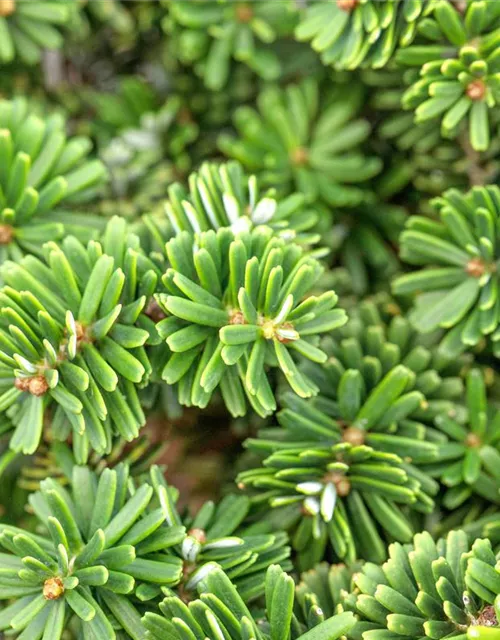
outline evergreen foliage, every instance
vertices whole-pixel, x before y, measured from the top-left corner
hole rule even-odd
[[[330,640],[338,640],[353,627],[355,620],[351,612],[346,612],[330,618],[304,633],[308,626],[299,622],[293,613],[294,597],[294,587],[293,580],[281,571],[279,567],[274,565],[269,568],[266,578],[266,617],[256,619],[245,605],[238,592],[224,573],[219,569],[214,570],[199,585],[200,598],[191,602],[187,606],[175,596],[165,598],[160,607],[163,617],[153,613],[147,613],[143,621],[148,630],[147,640],[182,640],[188,632],[192,637],[208,638],[208,640],[252,638],[256,640],[283,639],[322,640],[326,637]]]
[[[418,191],[435,196],[440,195],[449,188],[466,189],[473,185],[493,183],[498,174],[498,139],[494,136],[485,152],[472,149],[467,130],[461,127],[456,139],[443,138],[434,119],[415,122],[413,111],[401,111],[401,104],[405,91],[407,73],[395,67],[390,70],[363,72],[363,80],[375,89],[371,99],[373,108],[380,112],[381,118],[377,131],[382,143],[390,145],[389,150],[397,156],[391,160],[391,169],[381,180],[379,188],[386,195],[396,193],[410,181]],[[497,126],[497,113],[493,109],[490,113],[493,129]]]
[[[471,547],[464,532],[457,531],[449,534],[447,538],[435,542],[427,532],[416,534],[413,545],[406,547],[396,543],[389,547],[389,560],[383,565],[366,564],[353,579],[359,593],[355,598],[355,608],[360,618],[350,636],[355,640],[372,640],[391,637],[410,638],[467,638],[494,639],[499,631],[494,629],[498,606],[500,589],[500,576],[496,566],[496,559],[488,540],[477,539]]]
[[[136,437],[145,419],[137,393],[138,385],[146,382],[151,370],[144,344],[149,340],[150,319],[144,314],[146,303],[155,290],[158,277],[153,264],[141,253],[137,237],[127,234],[124,220],[115,217],[108,225],[102,242],[91,241],[86,247],[75,236],[66,236],[61,246],[51,243],[46,244],[44,260],[28,255],[16,263],[9,261],[2,266],[2,276],[5,283],[1,293],[3,303],[1,327],[2,393],[0,406],[10,417],[15,427],[10,446],[15,451],[34,453],[40,441],[44,419],[50,411],[53,431],[58,439],[65,440],[71,433],[77,459],[84,463],[91,447],[102,454],[111,447],[111,438],[117,433],[129,441]]]
[[[305,398],[317,393],[318,389],[297,367],[291,353],[296,353],[317,362],[325,361],[327,355],[314,345],[319,335],[346,322],[345,311],[334,308],[338,297],[331,291],[318,296],[309,295],[311,288],[323,271],[320,264],[294,244],[289,244],[274,235],[271,229],[265,226],[236,235],[227,228],[203,232],[194,238],[185,230],[167,243],[167,255],[170,266],[162,280],[168,292],[157,294],[158,304],[168,316],[158,324],[158,330],[172,352],[163,369],[162,376],[169,384],[179,383],[180,403],[203,407],[207,405],[215,389],[219,387],[229,410],[235,417],[246,413],[245,396],[259,415],[269,415],[276,407],[275,397],[264,367],[270,365],[280,369],[295,392]]]
[[[314,568],[302,574],[296,588],[296,597],[299,608],[299,615],[311,625],[316,626],[326,619],[343,610],[345,596],[351,589],[353,569],[355,565],[348,567],[344,565],[330,565],[326,563],[321,563]]]
[[[1,165],[0,188],[0,264],[9,259],[19,260],[25,252],[41,255],[43,243],[63,237],[65,229],[90,237],[92,223],[83,226],[74,224],[74,216],[69,212],[61,215],[54,211],[55,207],[72,207],[91,198],[97,186],[106,179],[106,170],[98,160],[85,160],[91,147],[90,139],[80,136],[67,139],[64,120],[56,114],[43,119],[31,111],[29,103],[24,98],[20,97],[10,101],[4,100],[0,101],[0,157]]]
[[[438,479],[449,488],[443,499],[444,505],[450,509],[456,508],[472,495],[481,496],[493,504],[500,504],[500,434],[497,423],[500,418],[497,409],[488,403],[483,376],[478,369],[471,371],[467,377],[467,419],[465,423],[455,420],[452,410],[435,418],[435,424],[448,438],[447,443],[438,443],[438,461],[425,471]]]
[[[430,512],[434,506],[430,494],[436,493],[438,486],[412,465],[435,461],[437,455],[435,446],[413,430],[413,425],[396,431],[397,423],[423,398],[419,392],[404,393],[410,379],[410,371],[400,366],[391,370],[368,396],[363,388],[363,378],[358,370],[348,369],[340,380],[334,419],[319,411],[308,402],[290,395],[285,400],[285,408],[279,415],[280,428],[262,430],[259,439],[247,441],[247,446],[258,453],[267,454],[262,467],[242,472],[238,477],[241,486],[259,489],[258,501],[267,500],[272,507],[279,508],[294,505],[297,512],[298,527],[292,540],[301,557],[302,567],[308,568],[323,559],[326,544],[331,544],[337,558],[352,562],[359,557],[381,562],[386,555],[385,536],[406,542],[412,538],[412,525],[402,506],[422,512]]]
[[[189,169],[191,161],[187,149],[198,137],[198,125],[190,121],[189,114],[184,114],[182,102],[179,96],[171,96],[162,104],[157,94],[149,84],[133,76],[121,78],[117,93],[89,92],[84,99],[97,110],[98,116],[95,131],[101,159],[109,172],[110,179],[97,208],[105,214],[118,212],[125,217],[134,217],[146,211],[152,211],[164,197],[166,185],[170,183],[176,175],[183,175]]]
[[[180,515],[171,491],[165,491],[165,501],[162,505],[166,512],[166,522],[172,527],[184,526],[188,534],[175,550],[184,563],[184,593],[192,591],[214,566],[214,562],[224,570],[233,583],[242,599],[247,602],[263,595],[266,569],[272,564],[279,564],[286,570],[291,570],[292,566],[289,560],[290,549],[287,545],[287,536],[284,532],[269,533],[245,524],[250,511],[250,501],[246,496],[230,494],[225,496],[217,506],[211,501],[205,502],[195,515],[188,514]]]
[[[381,169],[380,159],[365,155],[359,146],[370,136],[370,123],[362,118],[356,119],[363,100],[363,89],[360,85],[338,86],[323,91],[319,83],[312,78],[308,78],[297,84],[291,84],[283,89],[274,86],[264,89],[257,98],[257,109],[245,106],[234,112],[234,123],[241,138],[221,134],[218,145],[225,154],[238,160],[250,171],[256,173],[264,186],[272,185],[285,195],[295,191],[303,193],[308,202],[323,202],[335,207],[354,206],[363,202],[370,196],[363,184],[379,173]]]
[[[400,271],[401,266],[394,249],[407,217],[407,213],[403,207],[383,202],[373,201],[355,208],[355,212],[348,210],[336,213],[332,230],[326,232],[326,245],[332,249],[333,264],[332,275],[337,276],[344,269],[349,280],[349,292],[361,297],[376,289]],[[319,219],[323,228],[327,227],[324,215]]]
[[[9,640],[500,640],[500,187],[500,2],[493,0],[0,0],[0,637]]]
[[[409,386],[422,395],[422,399],[406,415],[400,414],[399,420],[410,418],[427,423],[437,415],[456,408],[455,404],[462,395],[464,386],[462,376],[469,363],[466,355],[453,360],[441,354],[437,349],[441,336],[438,331],[422,336],[415,330],[394,299],[384,293],[371,298],[367,298],[350,310],[348,322],[323,339],[322,346],[329,357],[327,363],[314,369],[305,365],[321,392],[315,403],[329,414],[336,410],[330,401],[335,401],[342,378],[348,369],[355,369],[361,372],[367,392],[371,391],[395,366],[402,365],[411,371]]]
[[[57,49],[63,45],[64,38],[60,31],[61,27],[67,25],[78,9],[76,0],[45,0],[41,2],[25,2],[21,0],[2,0],[0,7],[0,61],[3,65],[18,58],[26,64],[34,64],[39,62],[43,49]]]
[[[399,1],[382,3],[371,0],[344,0],[323,2],[319,0],[309,4],[296,31],[296,38],[305,41],[311,40],[312,47],[319,53],[324,64],[333,66],[338,69],[354,69],[361,67],[381,68],[387,65],[397,47],[406,48],[413,40],[420,20],[428,13],[432,4],[425,0]]]
[[[169,553],[170,548],[184,539],[184,527],[169,527],[164,535],[157,535],[166,515],[161,508],[147,511],[154,494],[154,488],[145,481],[135,492],[129,483],[127,467],[121,466],[114,470],[105,470],[99,478],[86,467],[74,467],[70,492],[51,479],[43,481],[40,490],[30,496],[30,504],[44,531],[40,534],[34,534],[6,525],[0,525],[0,544],[6,552],[2,554],[1,599],[15,601],[0,612],[0,629],[23,632],[26,638],[42,637],[60,639],[68,616],[77,618],[78,637],[87,637],[88,632],[97,637],[113,639],[117,636],[109,619],[111,614],[118,629],[124,628],[131,638],[138,639],[144,635],[139,612],[127,595],[134,592],[140,601],[148,591],[148,587],[159,585],[170,586],[179,582],[182,572],[182,561]]]
[[[84,11],[80,12],[80,20],[74,22],[73,30],[78,31],[78,36],[84,36],[89,37],[96,23],[105,26],[119,42],[127,42],[135,37],[138,30],[140,30],[140,25],[133,14],[133,7],[120,0],[108,0],[107,2],[97,3],[86,0],[82,3]]]
[[[429,267],[402,276],[394,281],[393,290],[396,295],[419,294],[411,318],[413,324],[422,334],[440,328],[449,330],[440,348],[447,355],[453,357],[487,337],[495,353],[498,336],[498,312],[497,295],[498,283],[496,271],[497,231],[500,197],[500,190],[495,186],[473,188],[466,195],[452,189],[433,201],[440,220],[434,221],[422,216],[412,216],[407,223],[407,228],[401,237],[401,255],[404,260],[414,265]]]
[[[419,42],[398,52],[397,59],[400,64],[420,67],[419,77],[405,93],[402,99],[403,109],[415,109],[415,122],[423,122],[437,118],[441,118],[441,132],[444,137],[454,137],[466,123],[472,149],[483,151],[488,148],[490,137],[490,114],[494,109],[500,96],[498,51],[500,11],[496,3],[477,1],[467,2],[463,8],[458,10],[449,2],[441,0],[435,2],[431,14],[421,21],[418,27]]]
[[[167,34],[176,39],[176,54],[182,62],[194,65],[196,71],[203,79],[207,87],[213,90],[222,90],[228,82],[232,58],[247,65],[265,80],[274,80],[279,77],[281,70],[280,59],[268,45],[274,42],[278,36],[285,36],[291,33],[294,27],[296,10],[293,2],[286,0],[276,3],[234,2],[227,0],[217,3],[206,0],[188,4],[180,0],[174,0],[168,3],[168,13],[162,24]]]
[[[303,195],[298,193],[280,199],[274,189],[268,189],[264,193],[260,192],[258,180],[255,176],[246,177],[239,162],[232,161],[221,165],[206,163],[202,165],[199,172],[192,173],[189,178],[189,194],[181,184],[177,183],[168,188],[169,200],[165,206],[168,218],[175,232],[188,231],[195,233],[229,226],[235,233],[250,230],[259,225],[266,225],[272,228],[276,234],[286,241],[292,240],[300,244],[310,245],[319,242],[319,234],[310,231],[317,225],[319,217],[312,207],[307,206]]]

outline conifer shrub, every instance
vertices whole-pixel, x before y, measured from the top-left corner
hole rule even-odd
[[[0,638],[19,640],[500,640],[500,115],[500,1],[485,0],[0,0]]]

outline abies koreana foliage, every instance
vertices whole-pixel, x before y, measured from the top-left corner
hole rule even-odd
[[[41,2],[25,2],[21,0],[2,0],[0,7],[0,62],[4,64],[18,58],[23,62],[29,65],[39,61],[44,49],[57,49],[63,45],[64,39],[61,29],[67,25],[78,10],[78,3],[74,0],[45,0]]]
[[[244,495],[227,494],[216,506],[212,501],[206,501],[195,514],[186,513],[181,515],[176,504],[177,492],[169,488],[165,481],[159,480],[164,488],[162,506],[165,511],[165,520],[170,527],[185,527],[186,535],[181,544],[175,547],[174,552],[184,561],[184,593],[192,592],[213,567],[215,562],[224,570],[245,601],[253,600],[264,594],[264,581],[267,567],[278,563],[287,570],[293,568],[289,559],[290,551],[286,534],[282,532],[270,532],[262,528],[253,528],[245,523],[250,511],[250,500]]]
[[[252,487],[255,502],[268,501],[271,507],[288,510],[291,506],[295,509],[293,543],[304,566],[308,568],[323,558],[326,545],[331,545],[337,558],[349,561],[361,557],[380,562],[386,556],[385,535],[406,542],[412,538],[412,524],[405,511],[431,512],[433,505],[431,494],[437,493],[438,485],[418,470],[418,465],[436,459],[436,446],[426,441],[424,427],[419,433],[418,424],[397,426],[420,403],[423,396],[415,391],[405,392],[411,379],[411,372],[401,365],[391,370],[368,395],[364,389],[363,377],[359,370],[348,369],[339,381],[333,417],[315,408],[313,403],[287,394],[284,399],[285,408],[278,415],[279,428],[262,429],[258,439],[249,440],[246,445],[260,455],[267,454],[262,467],[241,472],[238,478],[241,487]]]
[[[484,379],[478,369],[469,371],[466,382],[466,400],[467,416],[465,421],[457,420],[451,411],[436,416],[435,425],[448,439],[439,443],[437,449],[437,461],[425,469],[429,474],[439,479],[448,489],[443,497],[443,504],[449,508],[455,508],[472,496],[480,496],[494,504],[499,504],[500,498],[498,483],[500,479],[500,436],[497,424],[500,418],[497,408],[489,404],[486,395]]]
[[[227,638],[231,640],[239,640],[243,638],[253,638],[257,640],[282,639],[296,639],[309,640],[324,638],[331,640],[340,640],[356,624],[352,612],[344,612],[319,623],[309,621],[305,624],[300,621],[294,612],[294,582],[276,565],[271,565],[267,572],[265,582],[265,594],[266,614],[265,618],[253,616],[245,604],[237,590],[221,569],[216,569],[200,582],[199,587],[200,597],[186,605],[176,596],[167,596],[160,605],[161,614],[147,613],[143,620],[148,631],[146,638],[150,640],[161,640],[165,638],[180,640],[185,637],[214,638]]]
[[[312,206],[307,205],[305,196],[301,193],[294,193],[281,199],[276,193],[276,189],[267,189],[263,191],[256,176],[246,176],[240,164],[234,161],[219,165],[212,163],[205,163],[198,172],[193,172],[189,177],[189,192],[179,183],[174,184],[168,189],[169,199],[165,206],[168,218],[175,232],[188,231],[195,233],[228,226],[236,233],[250,230],[259,225],[266,225],[272,228],[278,236],[287,241],[293,240],[298,244],[314,245],[320,241],[320,234],[313,232],[319,221],[319,215]]]
[[[189,119],[181,125],[183,105],[182,97],[174,94],[161,103],[159,98],[147,83],[134,76],[127,76],[120,80],[117,90],[111,94],[89,90],[83,98],[99,115],[93,127],[98,137],[98,153],[109,173],[109,180],[100,194],[98,210],[105,215],[118,214],[130,218],[147,211],[154,211],[165,197],[165,182],[170,182],[174,176],[186,174],[192,163],[186,149],[199,135],[199,126]]]
[[[316,385],[299,370],[292,353],[322,363],[328,356],[315,344],[319,335],[343,324],[346,320],[345,311],[334,308],[338,297],[330,290],[318,296],[311,295],[311,289],[323,271],[321,264],[296,245],[276,236],[270,227],[261,226],[252,231],[236,234],[226,227],[193,235],[185,231],[167,243],[166,252],[170,266],[162,279],[167,293],[159,293],[156,298],[160,307],[168,316],[157,324],[159,335],[165,339],[170,351],[161,376],[170,384],[179,383],[179,398],[183,404],[205,407],[218,386],[230,412],[237,417],[246,413],[246,397],[257,413],[264,416],[276,409],[276,399],[265,367],[280,369],[294,392],[303,397],[308,397],[318,392]]]
[[[450,533],[446,538],[435,542],[427,532],[416,534],[412,545],[405,546],[395,543],[389,546],[389,560],[381,566],[368,563],[352,577],[357,594],[350,597],[360,618],[350,636],[354,640],[373,640],[377,638],[476,638],[485,639],[498,637],[498,629],[494,629],[499,611],[500,577],[497,560],[488,540],[478,539],[471,545],[464,533],[459,531]]]
[[[22,97],[11,101],[0,100],[0,160],[1,164],[0,187],[0,263],[9,258],[19,260],[24,252],[40,254],[44,243],[50,240],[61,239],[65,232],[65,222],[69,230],[74,224],[74,218],[71,214],[71,207],[90,198],[98,185],[106,179],[106,173],[101,161],[86,159],[91,147],[90,139],[81,136],[68,138],[65,131],[65,120],[56,113],[44,118],[30,110],[28,102]],[[92,220],[79,231],[91,238]],[[65,211],[58,212],[63,207]]]
[[[0,637],[19,640],[500,640],[500,120],[500,1],[485,0],[0,0]]]
[[[452,357],[484,340],[488,342],[494,354],[498,353],[497,342],[500,338],[498,327],[500,321],[499,312],[497,263],[498,257],[498,223],[500,212],[500,191],[497,186],[477,187],[465,194],[452,190],[445,192],[443,196],[434,200],[433,205],[438,214],[438,220],[432,220],[418,215],[410,217],[405,230],[401,236],[401,258],[410,263],[425,268],[402,276],[393,281],[393,292],[399,295],[418,294],[414,311],[411,315],[412,323],[420,332],[425,333],[441,328],[448,330],[440,346],[442,351]]]
[[[395,300],[383,292],[371,298],[367,298],[348,310],[349,316],[348,322],[324,338],[321,345],[329,357],[324,365],[313,369],[306,364],[306,368],[320,389],[316,404],[330,413],[335,410],[334,402],[337,387],[346,370],[355,369],[361,372],[367,391],[371,390],[378,382],[396,366],[402,365],[410,371],[409,387],[421,394],[414,397],[417,401],[406,415],[400,413],[400,419],[409,416],[428,423],[435,415],[455,409],[457,399],[463,395],[463,374],[471,361],[464,355],[454,359],[445,356],[437,350],[441,334],[435,331],[424,336],[418,334]]]
[[[352,69],[369,67],[377,69],[384,67],[390,60],[398,46],[406,47],[413,41],[420,19],[428,13],[432,3],[425,0],[416,0],[408,2],[377,2],[373,0],[344,1],[328,2],[314,1],[309,3],[296,30],[296,37],[301,41],[311,41],[311,46],[319,53],[324,64],[333,66],[338,69]]]
[[[396,54],[399,64],[418,68],[418,79],[414,80],[402,99],[403,109],[415,109],[415,122],[438,120],[441,124],[441,132],[444,137],[454,137],[464,129],[473,149],[483,151],[488,149],[495,112],[500,96],[500,62],[498,56],[500,9],[497,3],[480,1],[465,2],[458,12],[452,3],[439,0],[431,14],[421,22],[415,42],[407,48],[403,48]]]
[[[15,451],[33,453],[41,440],[45,417],[50,414],[53,435],[63,441],[71,435],[77,459],[85,461],[91,448],[101,453],[109,450],[114,436],[119,434],[127,440],[136,438],[145,419],[138,395],[139,386],[146,383],[151,369],[145,346],[150,336],[151,320],[144,315],[147,302],[155,290],[158,277],[153,264],[142,254],[137,236],[127,234],[124,219],[114,218],[108,225],[101,242],[91,241],[86,247],[74,236],[66,236],[60,244],[47,243],[44,248],[44,259],[28,255],[17,262],[7,261],[1,268],[5,285],[2,291],[1,349],[2,391],[0,406],[12,421],[14,431],[9,446]]]
[[[276,80],[280,75],[281,60],[269,45],[280,36],[290,35],[295,25],[297,12],[295,3],[289,0],[274,3],[242,2],[202,0],[195,3],[187,3],[182,0],[174,0],[169,3],[169,14],[164,19],[162,25],[167,35],[173,39],[177,50],[176,54],[184,64],[193,65],[196,73],[200,75],[208,88],[214,90],[223,90],[229,79],[232,58],[249,66],[253,71],[266,80]]]
[[[44,529],[37,535],[6,525],[0,526],[3,571],[0,579],[2,600],[18,599],[1,611],[0,628],[24,633],[26,637],[61,637],[68,618],[74,618],[78,637],[85,637],[87,633],[112,639],[118,637],[109,619],[112,615],[117,629],[124,628],[131,638],[139,638],[143,632],[139,611],[128,595],[134,593],[139,602],[148,598],[150,589],[160,585],[168,586],[176,584],[182,576],[182,561],[170,553],[170,548],[182,541],[186,532],[182,526],[162,529],[165,519],[164,509],[153,504],[154,487],[145,481],[136,491],[131,483],[126,466],[104,471],[99,478],[86,467],[75,467],[70,491],[51,479],[44,480],[39,491],[30,496],[30,505]]]
[[[257,109],[245,105],[234,112],[234,124],[240,137],[236,138],[228,134],[220,137],[219,145],[223,153],[240,161],[250,171],[257,173],[263,184],[275,186],[285,195],[297,190],[305,195],[308,202],[323,203],[335,207],[360,205],[370,194],[363,184],[380,172],[381,164],[380,159],[363,153],[362,144],[370,135],[370,122],[357,116],[363,101],[363,87],[355,82],[324,89],[315,79],[309,78],[297,84],[291,84],[284,88],[272,86],[263,90],[257,97]]]

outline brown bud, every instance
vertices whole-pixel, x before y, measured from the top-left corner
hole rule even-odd
[[[397,316],[401,315],[401,309],[396,303],[392,302],[387,304],[385,308],[386,312],[390,314],[392,316]]]
[[[298,147],[292,151],[290,155],[292,163],[296,166],[302,166],[307,164],[309,157],[309,153],[306,147]]]
[[[350,481],[345,477],[341,477],[335,484],[337,491],[338,495],[342,497],[343,497],[347,496],[350,492],[351,488]]]
[[[238,21],[242,23],[247,23],[251,21],[254,15],[253,10],[249,4],[239,4],[236,9],[236,16]]]
[[[337,0],[337,4],[338,8],[346,12],[351,12],[355,9],[358,4],[359,0]]]
[[[467,86],[466,91],[467,96],[473,101],[477,101],[482,100],[485,96],[487,87],[483,80],[478,79],[472,82]]]
[[[194,528],[188,531],[188,535],[192,537],[196,540],[201,544],[204,544],[207,540],[205,531],[202,529],[198,528]]]
[[[29,379],[28,390],[32,395],[37,396],[42,396],[48,391],[49,387],[47,380],[43,376],[39,375]]]
[[[323,479],[323,483],[331,483],[335,486],[337,493],[340,497],[344,497],[349,495],[351,488],[350,481],[346,476],[341,473],[335,471],[327,473]]]
[[[14,236],[14,231],[12,226],[4,224],[0,224],[0,245],[6,245],[11,243]],[[1,5],[0,3],[0,18],[1,16]]]
[[[155,300],[151,299],[146,308],[145,313],[148,317],[150,317],[154,322],[158,322],[166,318],[166,315]]]
[[[366,433],[364,430],[357,427],[351,426],[344,430],[342,436],[342,440],[351,444],[354,446],[359,446],[364,444]]]
[[[465,441],[466,446],[472,448],[476,448],[480,447],[482,443],[480,438],[477,434],[473,433],[469,433],[466,438]]]
[[[480,258],[472,258],[467,264],[465,269],[468,274],[474,277],[479,278],[484,274],[486,269],[484,261]]]
[[[21,391],[29,391],[29,385],[30,379],[28,378],[16,378],[14,384],[15,388]]]
[[[83,340],[86,336],[86,331],[83,325],[79,322],[75,322],[75,326],[76,332],[77,341],[79,341]]]
[[[44,583],[43,590],[43,595],[46,600],[57,600],[63,595],[64,591],[64,587],[62,581],[59,577],[47,579]]]
[[[497,618],[494,606],[490,605],[486,605],[480,613],[474,623],[475,624],[486,627],[498,627],[500,621]]]
[[[229,324],[234,325],[241,325],[245,324],[245,320],[244,316],[242,312],[238,310],[234,310],[229,313]]]
[[[467,8],[467,0],[453,0],[453,4],[455,8],[459,13],[463,14],[466,12]]]
[[[15,0],[0,0],[0,17],[6,17],[15,12],[16,6]]]

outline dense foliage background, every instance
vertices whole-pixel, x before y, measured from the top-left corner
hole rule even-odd
[[[500,188],[500,1],[481,0],[0,0],[0,637],[22,640],[377,640],[500,640]]]

